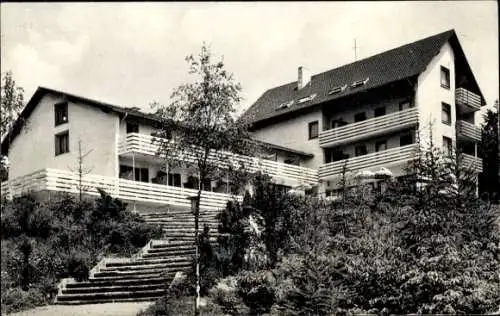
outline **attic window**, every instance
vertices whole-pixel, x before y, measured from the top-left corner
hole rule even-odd
[[[365,84],[369,81],[369,77],[368,77],[363,80],[359,80],[352,83],[350,87],[353,88],[355,88]]]
[[[343,85],[345,86],[339,86],[335,87],[327,93],[329,94],[329,95],[338,93],[344,91],[347,87],[347,85]]]
[[[288,102],[284,102],[277,107],[277,110],[285,109],[291,107],[289,106],[293,105],[293,100],[292,100]]]
[[[299,104],[306,102],[311,101],[315,98],[317,94],[316,93],[311,95],[310,96],[299,99],[297,102]]]

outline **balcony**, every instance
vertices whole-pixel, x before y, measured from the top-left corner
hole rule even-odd
[[[319,134],[319,143],[321,147],[330,147],[353,142],[405,129],[417,125],[418,121],[418,110],[414,108],[404,110],[359,122],[353,123],[347,125],[324,131]]]
[[[479,111],[481,107],[481,97],[478,95],[464,88],[457,88],[455,92],[455,99],[456,105],[462,113],[467,113],[477,111]]]
[[[462,163],[465,167],[471,168],[476,170],[479,173],[483,171],[482,160],[481,158],[471,155],[467,154],[463,154]]]
[[[386,167],[392,165],[404,163],[408,162],[416,157],[417,144],[412,144],[403,146],[360,156],[328,163],[319,167],[319,178],[322,179],[341,174],[345,163],[347,162],[346,166],[349,171],[352,172],[368,168],[379,167]]]
[[[230,161],[236,168],[243,166],[250,172],[255,172],[260,171],[274,178],[283,184],[293,186],[307,183],[309,184],[316,185],[318,181],[318,175],[317,170],[278,162],[225,152],[221,152],[210,156],[211,161],[220,161],[221,168],[227,168]],[[129,156],[133,154],[140,154],[152,157],[156,155],[158,148],[158,142],[153,142],[154,137],[148,135],[136,133],[129,133],[119,144],[118,154],[124,156]],[[178,157],[184,161],[194,161],[194,156],[189,155],[186,157]]]
[[[456,127],[457,137],[469,140],[476,141],[481,141],[481,129],[473,124],[470,123],[466,121],[461,120],[457,120]]]
[[[97,188],[102,189],[112,196],[120,199],[175,206],[190,208],[192,203],[186,198],[197,194],[197,190],[176,187],[158,184],[139,182],[118,178],[87,174],[83,176],[82,183],[82,187],[86,187],[85,194],[99,196]],[[64,170],[52,169],[44,169],[25,176],[1,183],[1,192],[2,196],[9,197],[16,196],[31,191],[41,191],[46,190],[56,192],[63,192],[77,194],[79,193],[79,179],[78,174]],[[242,201],[242,197],[228,194],[202,191],[200,206],[202,210],[217,210],[225,208],[227,201],[234,199]]]

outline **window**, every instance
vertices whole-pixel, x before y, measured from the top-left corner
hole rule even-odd
[[[61,102],[63,103],[59,103],[55,104],[54,108],[55,114],[55,126],[57,126],[68,122],[68,103],[66,102]]]
[[[408,145],[413,143],[413,138],[411,134],[407,134],[400,136],[400,146],[403,146]]]
[[[355,122],[358,122],[366,120],[366,116],[365,112],[363,112],[355,114],[354,119]]]
[[[358,156],[366,155],[367,153],[367,149],[365,144],[355,145],[355,154],[356,158]]]
[[[449,89],[450,87],[450,73],[448,68],[441,66],[441,87]]]
[[[55,156],[69,152],[69,133],[70,132],[66,131],[65,132],[55,135]]]
[[[332,129],[335,128],[344,126],[348,124],[349,123],[345,122],[342,118],[338,118],[340,119],[334,120],[331,122],[331,127]]]
[[[379,107],[374,110],[374,116],[377,117],[382,116],[386,114],[386,110],[385,107]]]
[[[442,123],[449,125],[451,125],[451,106],[449,105],[450,104],[442,103]]]
[[[179,187],[181,187],[181,174],[179,173],[169,173],[168,176],[168,184],[172,186]]]
[[[149,172],[148,168],[135,168],[135,181],[145,182],[149,182]]]
[[[120,170],[119,177],[125,179],[138,181],[143,182],[149,182],[149,172],[148,168],[140,168],[136,167],[135,170],[135,175],[134,173],[134,169],[132,166],[124,165],[120,165]]]
[[[131,122],[127,122],[126,125],[126,133],[139,133],[139,127],[138,123]]]
[[[375,145],[375,151],[377,152],[382,151],[387,149],[387,141],[385,140],[380,140],[382,141],[377,141]]]
[[[452,142],[451,138],[450,138],[443,136],[443,150],[446,155],[451,155],[452,153]]]
[[[408,100],[404,100],[399,103],[399,111],[401,111],[411,108],[412,106],[411,102]]]
[[[319,128],[318,121],[313,121],[315,122],[310,122],[308,126],[309,134],[309,139],[314,139],[318,137],[319,132]]]

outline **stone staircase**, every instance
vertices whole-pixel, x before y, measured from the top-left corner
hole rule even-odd
[[[163,229],[163,238],[159,240],[152,240],[137,254],[130,258],[105,258],[92,269],[88,281],[78,282],[71,278],[65,279],[60,283],[58,294],[55,301],[56,304],[89,304],[111,302],[152,301],[162,296],[172,280],[176,272],[185,272],[191,268],[192,259],[195,253],[194,240],[194,217],[188,209],[167,209],[163,208],[148,212],[139,210],[146,222],[161,225]],[[200,211],[200,231],[204,230],[202,225],[207,224],[210,228],[211,242],[216,243],[217,229],[216,211]]]

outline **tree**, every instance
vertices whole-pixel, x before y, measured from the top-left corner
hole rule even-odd
[[[488,195],[491,201],[500,202],[500,183],[499,170],[500,166],[499,137],[500,137],[499,133],[498,100],[496,102],[497,108],[496,112],[489,109],[484,116],[484,123],[482,127],[482,140],[479,148],[479,152],[483,160],[483,171],[479,178],[480,182],[480,193]]]
[[[69,169],[73,172],[77,173],[78,177],[78,183],[77,187],[79,194],[79,200],[82,201],[82,196],[84,192],[88,189],[88,186],[84,186],[83,183],[83,177],[88,174],[92,171],[93,167],[89,167],[85,165],[84,161],[87,156],[93,151],[93,149],[89,150],[84,153],[82,149],[82,143],[80,139],[78,142],[78,152],[76,168],[73,168],[69,167]]]
[[[0,134],[2,142],[7,136],[8,138],[9,145],[11,141],[11,132],[15,122],[24,107],[24,92],[23,88],[17,86],[11,71],[8,71],[2,74],[1,97],[1,115]],[[0,180],[6,180],[8,172],[7,161],[6,157],[1,156],[0,167]]]
[[[194,210],[195,232],[195,237],[197,252],[197,266],[196,276],[198,297],[199,293],[199,240],[198,236],[200,203],[203,183],[220,173],[220,169],[225,169],[231,162],[231,156],[230,152],[240,154],[252,154],[255,144],[251,139],[248,129],[248,120],[238,120],[234,119],[235,107],[241,100],[240,94],[241,88],[240,84],[236,83],[233,76],[225,70],[223,61],[212,62],[212,53],[204,43],[198,56],[191,55],[186,58],[189,68],[189,74],[196,77],[194,82],[183,84],[176,88],[171,96],[171,103],[165,106],[155,102],[151,105],[161,119],[158,136],[155,140],[159,145],[158,156],[166,160],[168,165],[178,165],[195,169],[198,174],[198,185]],[[199,313],[198,304],[195,304],[195,315]]]

